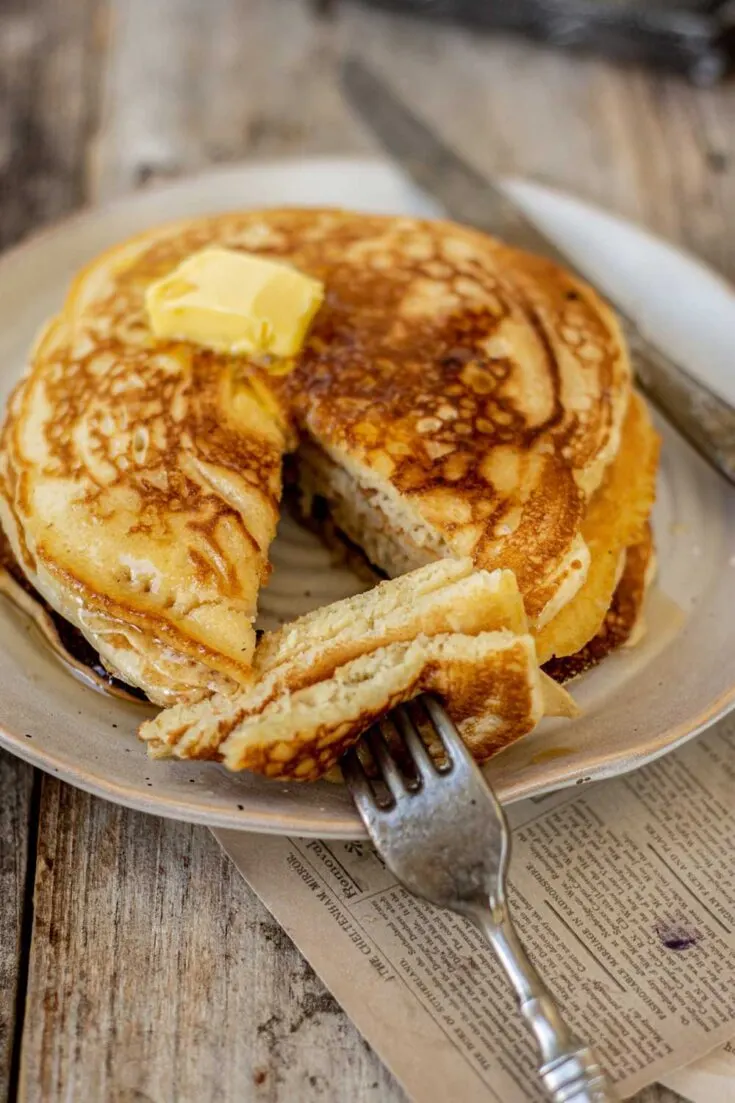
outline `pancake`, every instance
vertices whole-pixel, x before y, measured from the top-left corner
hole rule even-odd
[[[596,635],[574,654],[559,658],[554,658],[544,663],[544,671],[560,685],[579,676],[598,664],[614,651],[624,646],[631,646],[644,631],[643,614],[643,605],[646,593],[655,572],[655,552],[650,524],[646,524],[641,542],[626,551],[622,573],[616,587],[611,604]]]
[[[143,693],[115,678],[102,664],[98,653],[71,623],[55,612],[40,596],[37,590],[32,586],[19,566],[4,532],[0,527],[0,595],[31,621],[44,643],[73,676],[103,693],[125,700],[139,703],[146,700]]]
[[[507,567],[515,572],[531,621],[543,625],[577,590],[586,576],[587,550],[577,531],[588,501],[616,453],[630,391],[630,368],[616,321],[598,296],[549,263],[507,248],[481,234],[445,223],[422,223],[406,219],[360,219],[341,228],[339,269],[328,271],[330,224],[337,216],[325,213],[312,235],[319,257],[301,249],[295,261],[309,271],[321,261],[328,297],[294,370],[275,381],[279,391],[292,406],[304,438],[299,454],[306,469],[305,490],[327,498],[345,532],[390,576],[442,555],[470,555],[480,568]]]
[[[544,714],[544,696],[532,638],[505,632],[474,636],[445,635],[389,645],[340,667],[332,677],[293,694],[282,695],[259,712],[242,719],[219,746],[217,758],[232,770],[247,769],[273,778],[314,781],[326,774],[369,725],[386,715],[394,707],[424,692],[436,693],[443,700],[475,758],[480,762],[533,729]]]
[[[528,622],[514,575],[509,571],[475,571],[469,558],[458,560],[441,560],[390,582],[381,582],[371,590],[318,609],[275,631],[264,634],[257,647],[254,670],[259,686],[275,678],[280,688],[299,689],[353,658],[387,644],[409,640],[418,634],[429,635],[453,632],[472,635],[482,631],[507,630],[521,635],[528,631]]]
[[[396,705],[428,690],[441,695],[479,761],[533,728],[543,714],[573,715],[576,711],[571,699],[539,670],[532,637],[528,633],[523,604],[512,572],[472,571],[471,561],[444,560],[312,613],[279,631],[264,635],[255,657],[260,676],[256,686],[231,695],[216,694],[193,705],[169,708],[140,727],[152,757],[219,759],[232,770],[247,769],[274,778],[314,780],[333,768],[343,751],[374,721]]]
[[[325,210],[265,210],[220,215],[159,227],[109,251],[86,268],[33,352],[29,372],[10,403],[0,448],[0,518],[26,576],[50,605],[79,628],[112,671],[159,703],[193,703],[211,694],[236,695],[258,677],[253,624],[279,510],[282,457],[298,445],[303,490],[342,502],[345,530],[383,571],[396,575],[436,560],[468,557],[478,569],[513,571],[532,631],[540,634],[583,588],[591,563],[584,522],[618,450],[631,392],[630,365],[616,319],[597,294],[552,263],[514,250],[478,232],[453,224]],[[194,252],[212,244],[288,262],[326,285],[326,297],[300,353],[289,360],[222,355],[183,341],[154,339],[143,305],[146,289]]]
[[[281,457],[289,437],[229,360],[184,344],[153,342],[142,311],[142,283],[130,266],[137,252],[130,246],[99,259],[76,280],[62,314],[49,325],[34,350],[29,374],[12,396],[3,432],[0,459],[0,516],[22,570],[45,600],[83,632],[110,670],[160,704],[197,699],[210,691],[231,689],[251,677],[257,592],[268,571],[268,549],[278,518]]]
[[[660,440],[652,425],[645,403],[639,395],[633,394],[623,427],[620,450],[607,471],[601,487],[593,496],[581,525],[581,534],[590,551],[590,564],[585,582],[573,599],[537,633],[536,643],[540,662],[573,655],[597,635],[603,624],[625,563],[626,550],[645,543],[649,517],[655,496]]]

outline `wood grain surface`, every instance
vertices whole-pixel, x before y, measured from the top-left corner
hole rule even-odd
[[[382,14],[346,1],[336,7],[291,0],[6,0],[0,6],[0,244],[7,245],[86,201],[102,201],[161,178],[247,157],[371,151],[374,143],[341,101],[336,76],[343,51],[359,51],[483,170],[530,175],[631,217],[691,249],[735,279],[735,85],[697,91],[673,78],[569,56],[510,39],[489,39]],[[403,1094],[285,936],[229,865],[206,830],[130,813],[44,778],[2,754],[0,764],[0,1097],[46,1103],[64,1100],[157,1103],[221,1101],[399,1101]],[[655,1086],[638,1096],[639,1103],[675,1103],[676,1095]]]
[[[27,976],[29,940],[32,918],[30,900],[32,867],[29,863],[29,852],[35,845],[35,834],[31,825],[38,812],[37,798],[40,792],[40,777],[34,782],[34,771],[24,763],[0,751],[0,1098],[7,1098],[17,1077],[20,1039],[14,1028],[22,1019]]]

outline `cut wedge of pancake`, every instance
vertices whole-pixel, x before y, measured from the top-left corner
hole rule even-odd
[[[461,560],[442,560],[390,582],[383,582],[366,592],[315,611],[263,637],[257,649],[254,670],[260,682],[275,678],[282,688],[298,689],[359,655],[389,643],[409,641],[419,633],[429,636],[441,633],[475,634],[481,631],[507,630],[521,635],[528,631],[527,619],[514,575],[509,571],[475,571],[469,557]]]
[[[371,723],[385,715],[390,709],[422,692],[434,692],[445,702],[464,739],[478,761],[482,761],[533,729],[544,714],[544,690],[531,636],[500,632],[475,636],[453,635],[419,637],[408,643],[392,644],[337,668],[332,677],[300,691],[280,696],[259,713],[238,723],[219,747],[222,762],[231,770],[247,769],[270,776],[300,780],[316,780],[328,771]]]
[[[532,637],[499,632],[469,636],[459,635],[421,636],[409,642],[390,644],[341,666],[329,677],[294,693],[282,693],[259,710],[250,711],[244,697],[242,714],[228,715],[224,723],[218,713],[218,705],[229,700],[217,696],[190,709],[192,722],[168,734],[180,736],[166,745],[166,753],[183,758],[216,758],[232,770],[246,769],[273,778],[314,781],[326,774],[369,725],[387,714],[393,707],[427,690],[441,696],[479,761],[533,729],[544,713],[543,679],[537,665]],[[163,744],[152,743],[154,757],[163,752]],[[156,720],[144,725],[143,736],[153,727]],[[228,731],[220,741],[218,732]]]
[[[512,572],[475,572],[469,559],[458,561],[444,560],[427,566],[400,579],[381,583],[364,593],[315,610],[275,632],[265,634],[258,645],[255,662],[257,681],[251,689],[212,700],[218,723],[210,732],[212,742],[207,745],[197,739],[198,750],[213,750],[224,737],[226,726],[245,710],[260,710],[278,695],[294,691],[331,676],[337,667],[388,644],[409,641],[417,636],[452,633],[475,634],[483,630],[528,631],[523,604]],[[141,729],[150,746],[177,744],[182,752],[184,745],[180,731],[182,724],[191,730],[202,716],[206,726],[211,722],[210,702],[205,700],[194,707],[183,705],[170,708]]]
[[[523,603],[511,572],[472,572],[470,561],[442,561],[310,614],[282,630],[264,637],[255,660],[261,678],[255,687],[228,696],[219,694],[190,706],[175,706],[142,725],[141,733],[153,757],[216,758],[232,769],[248,769],[268,776],[312,780],[326,773],[368,725],[396,705],[428,690],[441,695],[479,761],[532,729],[544,713],[574,715],[575,708],[569,696],[539,671],[532,637],[527,633]]]

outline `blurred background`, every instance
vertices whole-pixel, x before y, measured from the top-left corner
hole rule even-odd
[[[347,50],[361,55],[456,148],[485,172],[528,175],[616,210],[692,247],[724,271],[734,274],[732,247],[721,227],[735,212],[735,88],[727,73],[735,6],[698,0],[282,0],[0,0],[0,242],[6,245],[85,202],[107,200],[153,181],[233,160],[291,155],[378,152],[372,137],[344,103],[338,81],[340,58]]]

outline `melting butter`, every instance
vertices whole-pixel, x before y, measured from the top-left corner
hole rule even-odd
[[[324,285],[287,264],[251,254],[219,247],[210,247],[189,255],[174,271],[149,286],[144,300],[153,332],[157,337],[190,341],[219,352],[234,354],[270,354],[277,357],[292,357],[300,351],[312,321],[324,300]]]

